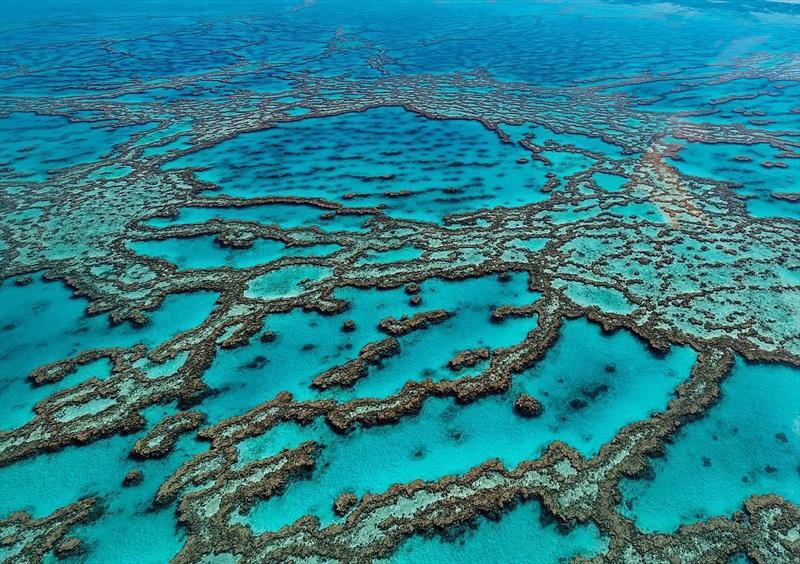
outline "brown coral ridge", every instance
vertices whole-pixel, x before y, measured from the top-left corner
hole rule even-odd
[[[175,341],[168,341],[145,357],[143,348],[135,347],[113,357],[115,363],[112,375],[104,380],[90,378],[74,387],[57,392],[35,406],[35,416],[32,421],[14,430],[0,433],[0,467],[39,453],[57,451],[69,445],[82,445],[116,434],[128,434],[142,430],[147,422],[139,411],[150,405],[175,401],[181,406],[187,406],[200,400],[208,391],[199,377],[213,358],[214,350],[208,346],[193,346],[192,342],[185,342],[181,347],[189,356],[173,375],[160,378],[148,378],[136,365],[145,359],[168,360],[175,352],[169,352]],[[86,406],[97,408],[87,412],[74,410],[85,410]]]
[[[648,534],[638,531],[630,521],[617,517],[618,522],[612,533],[608,552],[591,559],[577,559],[580,564],[598,564],[606,562],[632,561],[685,562],[712,563],[729,561],[733,556],[745,554],[751,561],[761,564],[790,564],[800,560],[800,545],[794,537],[800,517],[800,508],[775,495],[758,495],[747,498],[742,509],[734,513],[730,518],[716,517],[704,522],[680,526],[676,532],[671,534]],[[621,538],[615,537],[618,532],[627,536]]]
[[[771,192],[771,197],[778,200],[782,200],[790,202],[800,202],[800,192]]]
[[[199,439],[211,441],[211,448],[187,461],[167,480],[159,488],[154,501],[154,506],[163,507],[175,500],[191,484],[198,484],[227,475],[239,459],[237,444],[247,438],[261,435],[279,423],[290,422],[306,425],[325,414],[335,403],[329,400],[300,403],[292,401],[292,395],[284,392],[271,401],[261,405],[244,415],[230,418],[210,427],[203,428],[198,433]],[[304,443],[303,452],[307,454],[313,443]]]
[[[515,401],[514,408],[516,412],[526,417],[539,417],[543,412],[543,407],[541,403],[530,395],[524,394],[520,394]]]
[[[386,318],[380,321],[378,326],[380,330],[394,337],[404,336],[413,331],[425,329],[430,325],[438,324],[444,321],[454,314],[443,309],[417,313],[410,317],[404,316],[398,319],[391,317]]]
[[[141,460],[145,459],[166,457],[173,449],[180,436],[196,429],[205,421],[205,414],[191,411],[182,411],[170,416],[166,417],[135,443],[130,452],[131,457]]]
[[[484,347],[458,352],[453,358],[449,360],[447,365],[450,370],[459,371],[465,368],[476,366],[480,362],[489,359],[490,351],[488,348]]]
[[[265,304],[243,301],[234,295],[246,286],[240,275],[217,270],[202,276],[200,280],[185,278],[172,270],[154,266],[159,262],[132,257],[128,252],[126,259],[130,258],[135,264],[149,264],[165,275],[169,275],[175,283],[174,290],[181,291],[202,288],[219,290],[224,294],[217,312],[195,333],[205,339],[204,343],[194,343],[195,347],[213,347],[212,338],[222,334],[228,328],[240,327],[219,344],[223,347],[232,347],[244,344],[259,329],[262,317],[268,313],[280,313],[299,306],[328,313],[339,311],[344,306],[324,297],[330,295],[331,289],[325,288],[307,297]],[[643,326],[637,325],[636,316],[622,316],[605,313],[596,308],[585,307],[580,310],[595,319],[618,326],[625,326],[653,341],[687,343],[702,341],[702,337],[685,333],[689,324],[710,332],[719,332],[722,327],[732,336],[728,338],[715,338],[720,345],[730,346],[748,358],[774,359],[797,363],[797,355],[788,351],[789,342],[759,333],[754,328],[758,326],[751,321],[741,323],[725,320],[725,325],[719,320],[711,322],[699,317],[677,320],[684,324],[684,329],[679,331],[670,327],[656,329],[657,323],[663,324],[665,320],[649,322]],[[514,232],[507,233],[497,227],[507,223],[521,221],[529,230],[531,217],[536,217],[536,222],[544,222],[540,227],[550,229],[546,215],[553,212],[560,206],[575,199],[574,190],[577,180],[571,178],[564,194],[554,195],[549,202],[512,210],[485,212],[478,212],[450,219],[455,224],[469,225],[470,221],[483,218],[492,223],[492,238],[503,240],[514,236]],[[456,280],[492,272],[504,271],[509,267],[494,259],[468,268],[462,267],[455,270],[439,267],[431,268],[422,276],[416,272],[366,280],[341,278],[343,282],[350,282],[357,286],[391,287],[406,283],[408,279],[421,280],[428,276],[440,276],[447,279]],[[572,273],[568,274],[554,270],[548,265],[552,258],[546,253],[537,257],[537,262],[525,264],[536,277],[538,286],[545,288],[555,279],[583,284],[585,279]],[[706,291],[699,291],[671,300],[663,300],[658,308],[686,307],[700,295],[712,296]],[[630,287],[618,282],[604,282],[603,287],[621,292],[632,304],[640,305],[644,302],[631,294]],[[438,232],[436,227],[407,221],[404,227],[424,230],[425,240],[418,243],[422,247],[430,246],[430,234]],[[659,227],[661,241],[683,240],[684,236]],[[674,259],[654,261],[646,257],[639,257],[639,262],[643,267],[652,263],[666,268]],[[596,222],[596,229],[621,229],[618,221],[603,220]],[[761,237],[775,230],[769,229],[771,222],[752,222],[752,227],[762,230]],[[724,192],[714,191],[712,195],[735,208],[734,202]],[[609,256],[609,260],[616,260],[629,254],[629,242],[616,254]],[[145,307],[155,307],[163,294],[159,291]],[[662,277],[661,292],[669,290],[670,276]],[[786,229],[779,225],[783,241],[793,241],[797,238],[786,237]],[[702,286],[704,278],[690,274],[690,279]],[[493,319],[506,315],[501,307],[494,311]],[[565,258],[563,252],[553,249],[554,256],[560,260]],[[744,316],[745,300],[737,300],[736,306],[741,308]],[[67,276],[67,281],[76,286],[80,286],[80,281]],[[726,244],[733,240],[733,234],[728,234],[721,241]],[[248,278],[266,271],[262,269],[247,273]],[[590,235],[605,242],[609,240],[608,236]],[[655,252],[664,251],[661,247],[664,243],[659,242],[655,247]],[[603,265],[593,265],[592,269],[595,273],[602,269]],[[560,241],[562,245],[570,241],[561,234]],[[193,396],[201,386],[193,384]],[[244,308],[245,314],[236,314],[231,313]],[[659,199],[659,205],[666,205],[668,201]],[[478,233],[473,229],[469,229],[471,237]],[[93,437],[104,435],[92,430]],[[96,307],[94,302],[91,307],[96,311],[103,311]],[[736,264],[740,268],[747,268],[746,264]],[[697,260],[703,258],[696,254],[692,259]],[[748,238],[754,234],[750,228]],[[740,274],[737,283],[744,279]],[[383,223],[392,221],[382,218]],[[530,215],[540,209],[536,216]],[[454,231],[452,225],[447,233]],[[377,236],[372,232],[369,237]],[[635,284],[643,283],[639,279]],[[734,315],[730,319],[741,317]]]
[[[78,295],[90,298],[89,314],[109,312],[115,324],[127,319],[141,325],[169,294],[207,290],[220,293],[216,308],[203,323],[146,355],[151,362],[165,362],[184,352],[189,358],[175,374],[149,380],[134,363],[146,354],[133,349],[119,356],[109,380],[91,379],[40,402],[33,422],[0,435],[0,466],[50,450],[144,428],[141,410],[150,405],[178,401],[182,409],[202,399],[207,391],[200,377],[220,349],[243,346],[261,329],[265,317],[298,308],[330,315],[343,312],[347,304],[332,297],[338,287],[391,288],[404,286],[418,305],[419,284],[435,276],[450,281],[522,269],[543,297],[536,305],[495,308],[492,322],[514,315],[538,315],[539,330],[519,345],[496,351],[480,376],[440,382],[409,382],[392,397],[294,403],[287,394],[199,433],[212,442],[210,451],[186,463],[159,491],[158,504],[177,498],[191,485],[230,481],[236,491],[280,470],[249,467],[254,474],[238,475],[236,441],[265,432],[278,421],[306,423],[320,417],[342,434],[359,425],[389,424],[418,411],[428,397],[449,396],[462,403],[509,390],[510,376],[534,362],[556,339],[561,317],[585,316],[609,329],[628,328],[657,350],[687,343],[702,353],[690,381],[682,384],[666,412],[627,428],[587,463],[556,443],[537,475],[487,469],[479,478],[503,482],[490,493],[478,492],[465,504],[454,495],[405,519],[395,518],[386,530],[368,527],[369,508],[390,509],[392,497],[365,498],[340,529],[321,530],[309,517],[273,538],[292,540],[283,549],[264,536],[252,544],[270,553],[333,554],[344,559],[391,551],[399,538],[436,526],[451,527],[446,512],[476,506],[490,514],[516,494],[541,498],[547,509],[563,521],[595,520],[618,540],[608,553],[618,559],[633,550],[668,560],[688,555],[717,562],[734,544],[759,561],[781,562],[797,543],[779,535],[783,514],[796,519],[796,511],[764,498],[749,499],[737,535],[750,539],[739,543],[715,536],[730,520],[695,526],[682,535],[647,536],[613,512],[620,477],[640,474],[682,421],[702,415],[717,396],[721,373],[710,365],[730,366],[730,349],[746,358],[800,363],[800,340],[786,330],[786,297],[799,289],[776,273],[775,265],[797,270],[800,233],[795,220],[751,218],[729,184],[682,174],[668,163],[681,147],[664,142],[664,118],[636,108],[604,90],[658,79],[639,77],[595,85],[553,89],[498,82],[484,72],[416,77],[386,75],[379,81],[317,77],[309,73],[288,73],[294,92],[315,101],[306,117],[292,117],[265,100],[255,112],[247,95],[235,95],[219,107],[183,102],[170,109],[175,121],[189,118],[194,122],[190,146],[145,158],[145,147],[167,146],[178,134],[138,146],[144,132],[115,147],[107,160],[56,170],[45,185],[9,177],[0,195],[5,210],[0,227],[10,244],[0,264],[2,278],[45,270],[45,278],[62,280]],[[346,208],[338,202],[301,199],[240,199],[200,194],[216,187],[199,181],[192,170],[165,171],[161,164],[244,133],[310,117],[338,115],[396,104],[431,119],[474,119],[510,143],[501,123],[520,124],[546,112],[549,130],[601,139],[624,149],[619,159],[551,141],[536,144],[530,136],[522,142],[532,160],[549,165],[545,149],[585,155],[597,163],[562,179],[548,171],[543,202],[516,207],[469,211],[446,217],[443,224],[393,219],[385,206],[400,191],[373,208]],[[220,242],[241,247],[261,236],[293,246],[334,243],[343,250],[323,259],[293,258],[238,271],[230,268],[181,271],[166,261],[140,256],[126,247],[126,242],[204,235],[215,235]],[[320,207],[320,220],[349,212],[370,217],[363,233],[328,233],[317,227],[288,229],[246,221],[217,221],[159,229],[143,224],[148,217],[175,216],[184,205],[229,208],[278,202]],[[69,104],[41,97],[4,101],[3,112],[28,111],[82,121],[81,114],[97,111],[120,126],[147,123],[164,106],[109,104],[104,99],[150,88],[140,84],[123,84],[106,94],[71,97]],[[782,151],[777,158],[796,156],[797,142],[780,132],[730,125],[694,123],[670,115],[669,135],[689,142],[764,143]],[[290,264],[312,264],[334,269],[332,280],[307,284],[304,295],[261,302],[243,295],[254,278]],[[424,259],[388,265],[355,265],[367,249],[396,248],[400,240],[424,251]],[[96,352],[47,366],[30,377],[38,385],[60,380]],[[747,64],[710,81],[759,76],[776,80],[797,69],[782,64],[763,69]],[[219,551],[252,539],[243,526],[215,522]],[[619,193],[605,193],[591,178],[595,172],[618,174],[629,180]],[[133,170],[124,180],[91,180],[110,159]],[[620,310],[581,302],[581,287],[615,297]],[[512,242],[533,237],[549,241],[541,251],[522,249]],[[11,220],[33,209],[43,209],[42,219],[32,226]],[[51,242],[67,240],[80,254],[64,259]],[[235,504],[235,494],[216,490],[205,501]],[[190,553],[219,553],[195,534]],[[208,75],[225,82],[243,71],[236,66]],[[164,80],[162,86],[190,84],[206,75]],[[319,92],[323,87],[342,90],[341,100],[326,100]],[[408,493],[424,498],[436,488],[424,485]],[[198,516],[191,505],[182,513],[189,524]],[[173,125],[172,119],[159,119],[159,132]],[[535,487],[519,490],[518,481],[533,480]],[[631,210],[642,204],[652,208],[641,215]],[[236,121],[228,118],[231,109],[242,110]],[[595,246],[605,250],[599,256],[586,249]],[[72,419],[71,410],[90,411]],[[273,463],[292,465],[285,456]]]
[[[113,365],[124,363],[124,358],[128,356],[129,350],[125,348],[109,348],[107,349],[94,349],[82,352],[73,357],[60,360],[41,366],[33,371],[28,375],[28,379],[33,385],[38,386],[55,383],[60,381],[67,376],[71,374],[81,366],[85,365],[104,358],[110,359]]]
[[[58,559],[62,560],[84,553],[85,548],[81,540],[76,537],[67,537],[60,542],[54,549],[54,554]]]
[[[488,483],[506,478],[508,472],[496,461],[491,461],[472,471],[463,478],[449,477],[435,483],[414,482],[407,485],[396,485],[384,494],[364,496],[344,523],[320,529],[316,517],[307,516],[275,533],[267,533],[257,536],[248,531],[242,540],[234,539],[224,531],[215,531],[213,544],[218,550],[237,554],[247,561],[285,561],[316,557],[341,561],[365,561],[390,554],[400,542],[415,532],[432,530],[437,527],[442,530],[468,522],[477,515],[479,506],[491,512],[515,502],[515,495],[500,487],[487,487],[478,492],[465,492],[463,496],[447,497],[447,493],[467,487],[475,482]],[[176,557],[176,562],[191,562],[203,557],[205,553],[194,550],[188,545]],[[415,510],[411,518],[392,517],[391,506],[395,503],[403,503],[408,509],[413,505]],[[429,493],[434,500],[428,504],[424,499]]]
[[[335,499],[334,504],[334,510],[337,515],[342,516],[346,515],[357,503],[358,499],[354,493],[350,492],[344,492]]]
[[[503,139],[503,131],[496,125],[500,122],[520,123],[526,112],[536,108],[515,108],[511,105],[507,108],[498,108],[493,106],[489,100],[476,100],[473,112],[469,104],[458,103],[457,106],[467,119],[477,119],[488,128],[494,131]],[[592,122],[576,120],[572,123],[550,124],[553,130],[583,134],[592,137],[601,137],[620,146],[624,146],[629,153],[641,150],[652,142],[652,134],[645,135],[640,132],[632,131],[627,127],[619,129],[625,134],[601,133],[597,131],[586,131],[587,124]],[[155,165],[132,162],[134,168],[145,168],[132,174],[133,178],[141,177],[140,172],[152,175],[168,175],[175,190],[183,188],[186,193],[178,194],[179,198],[165,198],[160,201],[167,201],[170,209],[175,210],[179,204],[196,205],[195,200],[203,200],[195,198],[196,194],[203,185],[184,172],[172,173],[158,172]],[[375,98],[375,94],[370,94],[366,86],[353,84],[353,93],[363,97],[366,92],[368,96],[350,108],[338,107],[330,111],[314,111],[311,115],[315,117],[326,115],[338,115],[346,111],[362,111],[367,108],[379,107],[383,104],[378,100],[368,101]],[[186,278],[180,280],[181,276],[173,270],[162,265],[158,266],[158,261],[144,261],[140,258],[133,261],[139,266],[143,265],[159,274],[159,279],[163,278],[169,281],[167,285],[186,283]],[[66,273],[55,264],[48,264],[58,277],[73,281],[76,285],[82,287],[81,291],[101,301],[101,297],[97,295],[96,285],[89,284],[87,280],[81,280],[81,276],[76,276]],[[445,116],[439,115],[434,111],[426,109],[426,105],[437,105],[441,102],[437,100],[425,100],[422,93],[418,93],[423,99],[415,99],[413,103],[405,104],[405,107],[434,119],[444,119]],[[215,144],[211,141],[215,133],[220,134],[222,139],[228,138],[240,131],[213,132],[198,133],[197,138],[206,140],[196,145],[184,152],[193,152]],[[768,142],[774,146],[784,147],[787,151],[790,147],[777,136],[762,132],[746,132],[757,137],[749,140],[753,142]],[[151,295],[147,298],[149,307],[155,307],[165,294],[164,288],[165,284],[153,282],[149,288]],[[720,129],[713,134],[737,141],[744,141],[742,132],[731,129]],[[467,85],[471,83],[462,76],[457,77],[442,77],[438,79],[445,87],[453,84]],[[697,133],[691,124],[682,123],[677,127],[685,137],[695,139]],[[140,315],[129,307],[127,312],[123,313],[124,307],[115,308],[115,318],[126,315],[133,317]],[[271,123],[245,124],[241,131],[248,131],[273,125]],[[167,236],[167,230],[158,233],[150,227],[148,238],[152,235],[158,238]],[[576,196],[572,190],[575,184],[575,178],[569,178],[567,195]],[[228,279],[219,284],[208,279],[202,283],[212,284],[219,288],[227,287]],[[476,77],[475,80],[481,84],[494,84],[488,77]],[[650,123],[646,112],[638,112],[637,119],[641,118],[644,123]],[[202,127],[214,128],[213,120],[202,120]],[[123,249],[115,241],[112,245],[116,252],[124,253]],[[170,153],[164,156],[163,160],[170,159],[183,152]],[[332,106],[346,106],[350,102],[332,102]],[[627,113],[631,108],[618,108],[617,112]],[[161,204],[162,209],[152,210],[154,214],[162,213],[165,206]],[[618,119],[613,115],[603,115],[611,121]],[[595,88],[588,92],[593,97],[599,90]],[[594,155],[604,160],[606,165],[609,160],[601,155]],[[561,149],[576,151],[578,148],[561,147]],[[101,307],[93,305],[96,311],[105,311]],[[46,113],[47,109],[39,107],[38,111]],[[544,209],[550,204],[542,204],[539,208]],[[376,237],[374,229],[369,237]],[[497,115],[490,120],[486,115]],[[434,229],[429,224],[424,229]],[[652,123],[649,127],[653,127],[660,124]],[[500,115],[508,112],[515,115]],[[389,81],[394,81],[399,79],[392,77]],[[574,92],[563,95],[574,96]],[[106,296],[102,298],[108,300],[113,298]],[[327,203],[335,208],[337,204]],[[336,236],[341,239],[344,235],[340,234]],[[132,259],[130,252],[126,258]],[[626,139],[627,135],[635,139]],[[741,210],[737,210],[736,214],[741,214]],[[132,238],[136,239],[138,235],[134,234]],[[161,162],[162,158],[158,157],[157,161]],[[124,149],[120,149],[121,153],[125,153]],[[306,77],[306,81],[313,79]],[[134,154],[139,154],[137,149]],[[169,185],[170,181],[163,184]],[[250,222],[248,229],[252,227]],[[535,95],[531,100],[536,99]]]
[[[75,526],[89,522],[98,517],[102,510],[95,498],[86,498],[66,506],[45,517],[35,519],[25,512],[16,512],[0,520],[0,545],[8,562],[29,563],[41,562],[48,553],[55,551],[58,556],[68,556],[81,550],[80,542],[73,538],[67,536]]]
[[[128,472],[123,479],[122,484],[125,487],[129,487],[136,486],[142,483],[144,476],[143,472],[139,469],[135,469]]]
[[[551,316],[532,331],[523,343],[511,347],[496,350],[488,367],[480,375],[436,382],[426,380],[421,382],[408,381],[398,393],[387,398],[358,398],[345,403],[338,403],[331,400],[323,400],[294,404],[304,413],[303,406],[325,416],[326,422],[336,432],[347,433],[357,424],[367,427],[377,425],[394,423],[404,416],[418,413],[427,399],[431,397],[452,397],[461,403],[469,403],[487,395],[504,393],[509,389],[512,375],[526,369],[542,356],[557,337],[561,321],[560,316]],[[250,412],[254,414],[263,410],[274,411],[274,404],[268,403]],[[231,418],[238,424],[246,422],[253,416],[248,414],[240,418]],[[547,308],[547,304],[543,302],[536,307]],[[207,431],[210,437],[216,432],[212,429]],[[283,398],[292,398],[286,393]]]
[[[289,481],[309,474],[315,463],[315,459],[319,446],[313,442],[305,442],[295,449],[287,450],[269,458],[247,463],[239,468],[219,468],[192,477],[193,491],[185,494],[179,503],[177,511],[179,523],[188,529],[189,536],[181,552],[194,553],[218,553],[223,547],[216,536],[217,532],[224,530],[231,540],[246,541],[250,529],[243,525],[230,523],[233,513],[246,514],[255,502],[272,497],[282,491]],[[237,459],[235,446],[226,452],[229,462]],[[160,488],[156,498],[157,506],[163,494]],[[213,513],[209,514],[208,507],[214,507]]]
[[[351,387],[360,379],[367,376],[369,365],[379,365],[381,361],[392,356],[399,354],[401,346],[395,337],[389,337],[382,340],[366,344],[361,350],[357,358],[344,364],[332,368],[316,376],[312,383],[313,388],[326,389],[332,387]]]
[[[365,495],[344,523],[320,529],[316,519],[309,516],[278,532],[257,535],[237,529],[237,535],[230,535],[223,530],[213,532],[215,549],[239,554],[247,561],[308,558],[368,560],[388,555],[410,535],[449,531],[463,526],[481,515],[497,516],[519,501],[536,498],[558,519],[568,524],[592,520],[612,539],[609,553],[603,559],[615,562],[624,553],[650,554],[654,549],[667,559],[685,554],[696,554],[698,561],[716,561],[744,550],[759,562],[789,562],[797,552],[797,543],[773,543],[774,539],[787,533],[797,522],[798,508],[772,496],[750,498],[744,507],[750,518],[714,519],[707,523],[683,527],[675,535],[649,535],[639,532],[632,521],[623,518],[615,511],[619,501],[617,485],[622,476],[639,476],[648,466],[647,457],[661,452],[663,441],[684,424],[703,414],[719,395],[719,384],[732,367],[732,356],[726,351],[702,351],[688,381],[678,388],[677,395],[664,412],[655,414],[651,419],[627,426],[592,459],[584,459],[572,448],[562,443],[552,443],[539,460],[523,462],[515,470],[507,470],[497,461],[486,462],[462,477],[448,476],[436,482],[417,482],[394,486],[384,494]],[[178,555],[178,561],[195,561],[204,554],[188,547]],[[391,511],[394,505],[403,507],[402,512]]]
[[[517,306],[504,305],[493,309],[490,319],[492,323],[502,323],[505,319],[513,317],[530,317],[536,315],[536,310],[533,305]]]

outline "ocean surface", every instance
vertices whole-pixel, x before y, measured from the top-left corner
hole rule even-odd
[[[0,4],[0,562],[182,563],[291,562],[477,563],[644,562],[800,563],[800,3],[790,0],[367,1],[361,0],[181,1],[6,0]]]

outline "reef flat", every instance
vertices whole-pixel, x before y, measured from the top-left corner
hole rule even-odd
[[[732,562],[793,563],[800,557],[800,5],[781,1],[649,3],[589,0],[574,2],[297,2],[27,3],[7,0],[0,19],[0,562]]]

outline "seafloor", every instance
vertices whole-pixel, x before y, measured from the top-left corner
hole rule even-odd
[[[431,1],[73,2],[3,0],[0,11],[0,559],[4,562],[453,562],[800,563],[800,5],[790,0],[713,1],[435,2]]]

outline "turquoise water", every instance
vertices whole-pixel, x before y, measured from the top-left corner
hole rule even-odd
[[[587,455],[592,454],[609,438],[608,434],[628,423],[644,418],[652,412],[663,410],[675,387],[687,378],[697,355],[689,348],[675,348],[662,358],[655,358],[640,341],[626,331],[607,335],[597,326],[581,320],[566,323],[558,341],[541,362],[515,380],[515,389],[527,393],[540,400],[545,406],[544,414],[539,420],[548,430]]]
[[[0,401],[10,409],[0,410],[0,428],[7,430],[23,425],[33,417],[33,406],[55,392],[78,384],[89,377],[102,377],[110,372],[110,366],[100,361],[82,366],[74,374],[54,385],[34,388],[26,380],[27,375],[34,369],[47,363],[74,356],[91,348],[112,347],[126,347],[141,343],[150,349],[183,331],[195,328],[210,312],[218,296],[210,292],[174,295],[167,298],[162,307],[151,313],[147,327],[138,329],[128,323],[109,328],[108,316],[86,316],[87,300],[74,298],[71,292],[59,282],[45,282],[38,276],[28,285],[19,287],[9,280],[0,287],[0,300],[5,306],[0,344]]]
[[[220,185],[225,194],[238,197],[285,196],[319,197],[341,202],[345,194],[354,194],[359,205],[386,205],[393,216],[419,219],[437,219],[452,213],[485,207],[506,206],[546,199],[540,188],[544,183],[544,167],[522,166],[515,161],[527,153],[517,146],[495,142],[496,134],[472,121],[440,122],[413,115],[399,108],[381,108],[319,120],[304,120],[245,135],[169,163],[168,167],[204,166],[198,178]],[[385,197],[384,192],[413,192],[414,197]],[[313,159],[298,159],[293,157],[313,150]]]
[[[699,521],[715,515],[729,515],[738,509],[746,498],[753,494],[775,493],[794,503],[800,503],[800,481],[797,475],[797,463],[800,458],[800,399],[796,369],[746,363],[739,358],[729,379],[723,383],[721,399],[702,420],[687,425],[667,448],[665,458],[653,460],[654,476],[652,480],[623,481],[623,511],[646,530],[672,531],[682,523]],[[683,485],[677,491],[673,485],[677,483]]]
[[[208,413],[211,420],[230,416],[273,397],[282,390],[289,391],[299,399],[312,399],[320,393],[311,388],[311,382],[317,374],[353,359],[364,345],[386,338],[376,325],[383,318],[413,315],[418,309],[408,303],[408,297],[402,288],[386,290],[360,290],[345,288],[336,292],[336,297],[347,300],[351,307],[339,315],[327,316],[300,310],[267,318],[264,329],[274,332],[275,340],[269,344],[254,338],[248,346],[219,353],[203,379],[221,394]],[[473,330],[476,325],[486,323],[494,307],[501,305],[522,305],[534,302],[539,294],[527,291],[525,276],[518,272],[506,283],[499,283],[494,276],[459,282],[449,282],[433,279],[420,284],[425,311],[456,306],[456,314],[442,323],[398,338],[400,355],[384,360],[380,367],[370,367],[370,376],[357,383],[353,390],[330,389],[326,394],[339,398],[383,396],[397,392],[407,380],[452,378],[454,373],[447,368],[447,362],[460,351],[485,346],[511,346],[526,336],[536,325],[535,319],[510,319],[501,324],[490,324],[477,335]],[[355,322],[355,331],[344,333],[341,329],[347,319]],[[474,369],[465,369],[465,373],[475,373]],[[443,347],[442,335],[448,336]]]
[[[776,157],[781,150],[762,144],[749,145],[744,147],[740,145],[720,144],[709,145],[697,143],[688,143],[680,152],[680,160],[672,163],[685,173],[699,176],[716,178],[738,184],[736,191],[747,197],[746,204],[750,213],[755,216],[768,217],[782,216],[800,219],[796,205],[784,200],[775,199],[771,194],[792,193],[800,192],[800,171],[796,162],[783,162],[786,168],[765,168],[762,164],[780,161]],[[740,162],[736,157],[748,159]]]
[[[800,81],[797,76],[800,5],[790,1],[625,3],[611,0],[477,2],[418,0],[384,3],[350,0],[71,2],[6,0],[0,15],[0,522],[0,561],[56,561],[62,539],[75,536],[82,548],[66,562],[224,561],[234,553],[271,562],[279,545],[294,559],[405,562],[566,562],[577,557],[621,561],[649,551],[647,533],[674,534],[683,525],[730,517],[754,496],[776,493],[789,505],[769,508],[776,515],[800,506],[800,276]],[[480,515],[466,527],[437,530],[437,513],[420,510],[394,486],[460,476],[494,458],[510,470],[537,460],[551,482],[530,486],[532,498],[505,507],[487,495]],[[42,520],[89,496],[97,502],[96,516],[22,544],[10,535],[6,517],[20,510]],[[677,554],[706,549],[705,561],[740,562],[749,546],[729,547],[711,527],[695,539],[671,536]],[[696,379],[702,351],[734,355],[732,372],[720,375],[722,395],[710,408]],[[262,461],[309,441],[317,442],[313,469],[288,476]],[[176,423],[175,446],[161,458],[137,460],[130,449],[149,432]],[[629,449],[664,447],[644,475],[630,479]],[[57,381],[36,386],[29,376],[44,365],[83,358]],[[342,366],[359,368],[349,385],[315,386],[316,377]],[[300,414],[272,426],[259,409],[277,398]],[[763,525],[776,561],[779,538],[794,538],[784,517]],[[572,465],[541,457],[557,441],[578,453]],[[678,429],[660,445],[639,442],[654,425]],[[618,506],[607,505],[573,483],[622,494]],[[207,495],[195,522],[178,521],[178,510]],[[337,515],[332,504],[344,492],[359,500],[348,516]],[[404,332],[391,330],[436,310],[448,315]],[[424,391],[419,409],[394,418],[392,408]],[[393,335],[398,346],[378,361],[367,353]],[[184,430],[176,413],[201,412],[205,423]],[[154,508],[157,491],[180,482],[167,506]],[[367,421],[372,413],[381,424],[336,428],[338,418]],[[310,515],[320,522],[300,535],[287,527]],[[124,476],[136,468],[144,473],[142,484],[122,486]],[[539,414],[520,414],[526,395],[538,401]],[[737,524],[752,546],[754,519]],[[680,395],[692,417],[667,408]],[[455,512],[456,500],[444,497],[438,511]],[[253,494],[252,488],[286,481],[282,488]],[[560,506],[541,493],[558,487]],[[317,402],[305,413],[287,402]],[[391,519],[403,534],[387,537]],[[496,485],[499,498],[517,487]]]
[[[546,564],[562,562],[576,556],[589,557],[604,551],[606,544],[598,534],[597,529],[591,526],[577,527],[565,533],[557,529],[553,523],[532,528],[531,523],[541,523],[542,517],[540,506],[535,502],[528,502],[512,510],[500,521],[480,519],[476,527],[457,539],[449,542],[439,538],[426,539],[417,537],[405,543],[389,561],[395,563],[434,561],[444,563],[479,563],[521,560]]]
[[[267,263],[289,256],[326,256],[342,248],[334,244],[303,247],[287,247],[283,242],[267,239],[257,239],[247,249],[225,248],[215,242],[216,236],[207,236],[185,239],[168,239],[160,241],[131,242],[130,248],[139,254],[161,258],[175,265],[180,269],[203,269],[224,267],[245,268]]]
[[[555,438],[562,440],[590,457],[623,426],[664,408],[674,388],[687,377],[694,360],[692,350],[676,349],[660,360],[652,357],[643,344],[625,332],[605,337],[599,327],[584,321],[567,322],[557,344],[536,367],[516,377],[512,389],[504,396],[490,397],[459,408],[451,399],[431,399],[425,405],[420,414],[399,425],[358,430],[350,437],[341,440],[320,423],[292,437],[298,445],[304,435],[328,445],[318,463],[321,468],[310,479],[291,484],[284,495],[257,505],[246,521],[260,530],[275,530],[308,513],[316,514],[326,524],[334,519],[332,504],[337,495],[352,490],[358,495],[381,492],[394,483],[415,479],[437,479],[448,474],[461,473],[489,458],[496,457],[512,468],[524,460],[537,457]],[[538,398],[544,407],[544,415],[535,419],[522,418],[513,411],[513,401],[521,391]],[[267,438],[261,457],[270,454],[276,443]]]
[[[97,161],[108,152],[114,144],[125,141],[134,133],[145,128],[140,127],[116,127],[111,123],[72,123],[65,118],[15,112],[0,119],[0,137],[3,141],[0,145],[0,162],[9,167],[9,174],[24,180],[45,181],[49,171],[77,164]]]
[[[0,510],[3,514],[22,509],[37,517],[43,517],[62,506],[84,497],[97,496],[104,509],[103,517],[75,531],[87,544],[94,560],[119,562],[132,561],[156,562],[168,560],[178,551],[186,536],[174,527],[173,507],[151,512],[150,507],[155,490],[178,466],[182,460],[200,451],[203,446],[188,437],[181,441],[172,455],[165,459],[138,463],[128,458],[128,453],[136,440],[135,436],[113,438],[85,447],[69,447],[57,454],[47,454],[0,470]],[[124,488],[120,485],[126,473],[135,468],[142,469],[145,479],[139,487]],[[148,421],[155,422],[175,409],[155,407],[145,413]]]
[[[310,285],[329,277],[334,273],[329,268],[312,265],[295,265],[283,267],[253,279],[245,294],[246,296],[269,301],[267,300],[296,297],[311,291]]]
[[[593,178],[601,189],[614,192],[621,190],[628,180],[623,176],[598,172],[593,175]]]
[[[301,226],[316,226],[325,230],[338,231],[361,231],[363,224],[372,216],[336,214],[333,218],[324,218],[325,210],[311,206],[278,204],[231,208],[211,208],[193,207],[181,208],[176,219],[166,219],[160,218],[148,220],[147,224],[157,227],[163,227],[176,224],[182,224],[203,223],[213,219],[256,222],[268,225],[274,224],[289,228]]]

